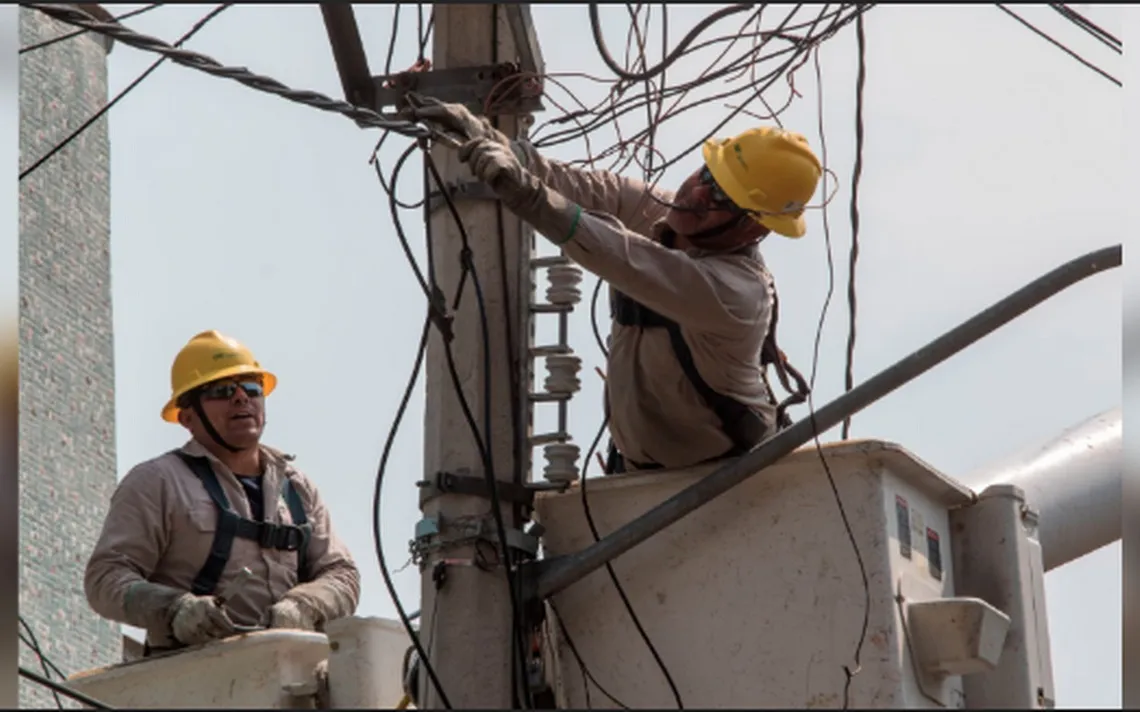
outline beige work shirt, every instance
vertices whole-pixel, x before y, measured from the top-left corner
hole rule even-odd
[[[147,629],[150,646],[165,647],[175,644],[170,636],[169,621],[162,611],[139,610],[140,606],[125,605],[129,587],[137,582],[148,581],[187,592],[208,556],[218,521],[218,510],[198,478],[175,453],[167,453],[135,466],[117,486],[101,533],[86,568],[85,591],[93,610],[108,619]],[[292,457],[262,445],[264,468],[262,487],[266,522],[293,523],[283,495],[284,478],[290,479],[301,497],[312,532],[307,553],[313,580],[304,587],[318,590],[319,597],[306,596],[305,601],[322,607],[321,614],[326,621],[354,614],[359,598],[359,572],[346,546],[334,532],[328,511],[313,483],[291,464]],[[297,552],[262,549],[257,542],[235,537],[230,557],[214,593],[220,594],[244,566],[254,574],[225,604],[232,620],[239,625],[258,625],[269,607],[297,584]],[[243,487],[230,470],[193,439],[180,449],[189,456],[207,456],[231,506],[240,517],[253,518]]]
[[[667,249],[658,240],[673,193],[652,188],[660,203],[650,197],[651,188],[641,181],[606,172],[581,170],[543,157],[526,142],[515,145],[527,169],[548,186],[584,208],[573,239],[563,246],[564,254],[605,281],[614,288],[679,324],[698,371],[710,388],[757,409],[767,422],[774,423],[774,410],[760,364],[761,349],[770,324],[775,284],[757,250],[750,255]],[[718,418],[689,381],[674,355],[666,330],[624,326],[612,322],[606,375],[610,433],[618,449],[629,460],[677,469],[721,456],[733,446]]]

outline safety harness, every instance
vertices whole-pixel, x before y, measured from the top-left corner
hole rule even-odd
[[[298,555],[298,582],[310,581],[306,554],[312,531],[300,496],[289,477],[283,482],[283,495],[293,520],[292,525],[253,520],[242,517],[233,509],[207,457],[195,457],[179,450],[171,451],[181,458],[201,482],[218,510],[218,519],[210,554],[193,582],[191,590],[196,595],[213,595],[230,556],[234,539],[239,538],[255,541],[263,548],[284,551],[296,551]]]
[[[770,426],[758,412],[744,403],[712,389],[697,370],[691,350],[682,335],[680,325],[615,289],[611,299],[611,316],[619,325],[643,328],[663,328],[667,330],[674,354],[693,387],[721,421],[723,431],[734,444],[721,457],[735,456],[751,450],[769,434]],[[787,408],[805,401],[811,389],[801,374],[789,363],[785,354],[777,345],[778,300],[774,289],[771,322],[763,343],[760,356],[761,371],[769,397],[775,407],[775,427],[780,430],[791,425],[791,420],[787,414]],[[782,386],[791,395],[783,401],[777,401],[767,379],[767,368],[773,365]],[[662,233],[661,244],[668,249],[675,249],[675,233],[667,229]],[[619,455],[611,442],[611,473],[623,470]],[[754,256],[758,249],[754,243],[729,253]],[[640,469],[660,468],[652,463],[636,463]],[[795,388],[790,383],[789,375],[795,382]]]

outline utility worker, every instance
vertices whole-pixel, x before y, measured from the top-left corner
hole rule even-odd
[[[278,382],[241,343],[214,330],[195,335],[175,358],[171,372],[172,394],[162,411],[162,419],[185,426],[192,438],[182,447],[135,466],[117,486],[98,542],[86,567],[85,592],[91,607],[104,618],[147,629],[146,654],[202,643],[256,627],[320,630],[330,620],[353,615],[359,600],[359,572],[345,545],[334,532],[328,511],[313,483],[292,464],[293,457],[260,444],[265,421],[265,399]]]
[[[649,187],[641,181],[602,171],[586,171],[543,157],[526,141],[512,141],[461,106],[412,95],[406,113],[465,140],[458,153],[477,178],[489,185],[505,206],[562,249],[567,257],[610,283],[612,324],[607,365],[607,413],[612,442],[607,472],[681,468],[745,452],[789,422],[785,410],[807,398],[808,386],[776,345],[777,300],[774,281],[758,251],[758,243],[771,232],[794,238],[805,235],[804,208],[815,192],[823,169],[803,136],[764,126],[725,140],[709,140],[703,145],[703,162],[674,193]],[[778,403],[767,379],[767,365],[773,365],[790,398]]]

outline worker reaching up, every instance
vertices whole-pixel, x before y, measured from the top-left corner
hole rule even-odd
[[[292,465],[293,458],[260,443],[265,421],[265,399],[274,389],[278,379],[260,366],[246,347],[214,330],[195,335],[176,357],[171,371],[172,395],[161,412],[164,420],[185,426],[192,438],[182,447],[137,465],[122,480],[115,491],[101,534],[86,568],[85,589],[90,606],[104,618],[147,629],[147,654],[201,643],[234,634],[241,626],[320,630],[330,620],[353,615],[359,600],[359,572],[344,544],[334,532],[329,514],[314,484]]]
[[[565,255],[610,284],[612,320],[607,368],[606,404],[612,441],[608,472],[684,467],[745,452],[789,422],[785,408],[806,399],[808,386],[776,346],[777,301],[774,282],[758,250],[758,243],[771,232],[794,238],[805,235],[804,208],[816,190],[823,169],[802,135],[771,128],[754,128],[730,139],[705,142],[702,164],[673,192],[653,188],[638,180],[603,171],[586,171],[543,157],[526,141],[512,141],[462,106],[414,96],[408,114],[461,137],[460,159],[495,192],[505,206],[563,250]],[[779,403],[767,379],[767,365],[772,365],[790,397]]]

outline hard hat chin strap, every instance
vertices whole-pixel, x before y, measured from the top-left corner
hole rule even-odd
[[[201,404],[201,396],[196,394],[191,401],[191,405],[194,411],[197,415],[208,435],[219,445],[233,453],[238,453],[243,449],[235,447],[224,441],[207,416]]]

